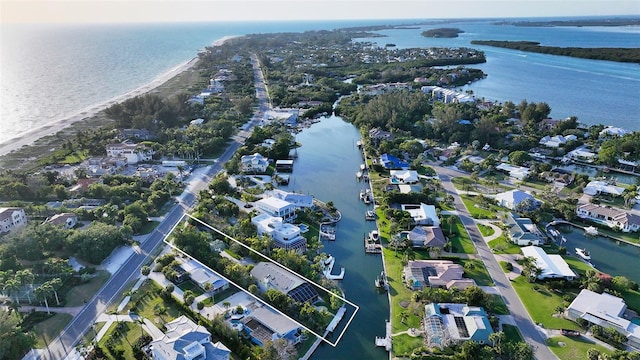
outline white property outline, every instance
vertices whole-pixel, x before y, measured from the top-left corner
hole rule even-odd
[[[255,250],[212,226],[198,219],[187,213],[185,213],[176,224],[166,235],[163,242],[175,250],[188,256],[202,266],[216,274],[228,282],[246,293],[256,300],[265,305],[311,333],[334,348],[338,344],[359,310],[359,306],[343,297],[336,294],[326,288],[288,268],[278,262]],[[171,234],[183,221],[185,217],[189,217],[226,238],[235,242],[252,252],[266,259],[280,267],[313,284],[319,288],[326,291],[329,295],[337,297],[346,303],[354,307],[355,310],[340,333],[335,342],[330,341],[284,313],[262,299],[256,296],[243,287],[235,283],[218,272],[210,268],[189,254],[178,248],[167,240]]]

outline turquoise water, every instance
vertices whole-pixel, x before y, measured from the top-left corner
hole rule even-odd
[[[195,23],[129,25],[0,25],[0,104],[0,142],[34,128],[75,114],[144,85],[176,66],[195,57],[198,50],[227,35],[314,30],[377,24],[398,24],[412,22],[407,20],[370,20],[366,21],[317,21],[307,22]],[[576,59],[540,54],[526,54],[511,50],[480,47],[487,53],[487,63],[476,66],[488,74],[487,78],[467,87],[488,100],[547,101],[553,109],[552,116],[559,118],[574,115],[587,124],[601,123],[613,124],[631,129],[640,129],[640,73],[638,65]],[[465,31],[458,39],[426,39],[419,34],[425,29],[438,26],[423,26],[417,29],[380,31],[390,37],[370,39],[382,43],[396,43],[399,47],[468,46],[472,39],[536,40],[548,45],[640,47],[640,27],[610,28],[530,28],[492,25],[491,21],[463,21],[445,25],[458,27]]]
[[[571,228],[571,233],[561,233],[567,239],[567,243],[558,243],[558,245],[565,246],[569,255],[575,255],[575,248],[585,248],[590,252],[591,258],[591,262],[594,266],[598,270],[613,276],[620,275],[624,276],[636,282],[640,283],[640,272],[637,270],[640,265],[640,247],[622,243],[599,236],[585,236],[582,229]],[[569,229],[567,226],[562,229]]]

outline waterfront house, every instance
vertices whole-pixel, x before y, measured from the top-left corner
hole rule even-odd
[[[630,346],[640,351],[640,325],[635,324],[629,320],[634,312],[628,311],[627,306],[623,299],[607,293],[600,294],[587,289],[583,289],[567,308],[566,313],[568,318],[575,321],[580,318],[585,320],[592,324],[598,325],[607,328],[612,327],[627,338],[626,345]]]
[[[591,163],[596,160],[598,154],[591,152],[588,148],[584,147],[580,147],[573,150],[567,153],[563,158],[563,162],[568,162],[572,160],[585,161],[583,162]]]
[[[404,232],[402,233],[406,233],[407,240],[410,242],[412,247],[425,247],[438,248],[442,249],[445,245],[447,243],[447,239],[442,231],[440,227],[432,226],[421,226],[416,226],[410,231]]]
[[[538,204],[532,195],[526,192],[519,190],[515,189],[512,190],[496,194],[495,199],[499,205],[508,209],[513,210],[517,208],[519,204],[525,201],[530,201],[532,205]]]
[[[268,159],[257,152],[251,155],[246,155],[242,156],[240,160],[241,166],[241,171],[249,173],[263,173],[267,170],[269,163]]]
[[[256,227],[259,236],[269,236],[274,242],[275,247],[287,250],[294,250],[300,253],[304,253],[307,248],[307,241],[301,234],[301,229],[297,226],[283,222],[282,218],[278,217],[273,217],[266,214],[260,214],[252,218],[251,221]]]
[[[0,210],[0,234],[8,233],[15,229],[25,226],[27,223],[27,218],[24,209],[16,207],[2,207]]]
[[[402,277],[406,286],[413,290],[422,290],[428,287],[443,288],[449,289],[453,288],[464,289],[475,284],[475,280],[471,279],[463,278],[464,272],[462,265],[456,264],[449,260],[415,260],[409,262],[403,269]]]
[[[599,181],[595,180],[588,183],[583,190],[585,194],[593,196],[598,196],[604,194],[617,197],[622,195],[625,190],[625,188],[613,185],[608,183],[604,181]]]
[[[419,177],[417,171],[413,170],[390,170],[390,184],[415,184],[419,182]]]
[[[409,167],[408,163],[392,155],[386,153],[381,155],[378,159],[375,159],[377,164],[381,165],[386,169],[405,169]]]
[[[518,180],[524,180],[529,176],[530,170],[528,167],[517,166],[505,163],[500,163],[495,169],[501,171],[509,175],[509,176]]]
[[[108,157],[114,158],[125,157],[128,164],[137,164],[138,162],[149,161],[151,160],[154,153],[154,150],[146,146],[140,144],[136,144],[125,141],[121,143],[114,143],[106,145],[106,152]]]
[[[420,90],[424,93],[430,93],[433,101],[440,101],[446,104],[455,103],[473,103],[477,100],[473,96],[450,89],[444,88],[437,86],[423,86]]]
[[[621,137],[628,133],[629,133],[629,131],[619,127],[609,126],[600,131],[599,136],[600,138],[613,137]]]
[[[251,338],[252,342],[258,345],[262,346],[268,341],[273,341],[279,339],[285,339],[294,345],[302,342],[302,329],[294,322],[266,306],[261,306],[253,310],[241,320],[244,328]]]
[[[613,229],[618,229],[624,232],[637,232],[640,228],[640,216],[615,208],[588,203],[578,206],[577,211],[577,216],[583,219],[592,221],[609,227]]]
[[[297,218],[296,210],[296,206],[293,204],[275,197],[269,197],[258,200],[254,203],[260,212],[269,215],[273,217],[281,217],[284,222],[291,222]]]
[[[561,147],[565,145],[570,141],[577,141],[577,136],[573,135],[564,136],[560,135],[551,136],[547,135],[540,139],[539,144],[548,147],[553,148],[557,148]]]
[[[429,205],[422,203],[420,204],[402,204],[401,209],[408,212],[413,220],[413,224],[418,225],[424,225],[438,227],[440,226],[440,221],[437,215],[436,209],[434,205]]]
[[[295,207],[300,209],[305,208],[310,208],[314,206],[314,198],[312,195],[308,195],[291,192],[286,191],[278,189],[273,189],[275,190],[265,192],[266,197],[271,197],[279,199],[295,205]]]
[[[260,262],[254,266],[250,273],[257,281],[260,291],[264,292],[270,289],[275,289],[285,294],[294,300],[301,303],[308,302],[312,304],[318,300],[319,295],[313,286],[292,272],[277,264],[269,262]]]
[[[174,320],[165,324],[166,332],[162,337],[155,339],[151,342],[149,347],[153,359],[164,360],[228,360],[231,352],[222,342],[211,343],[211,335],[205,327],[197,324],[183,315]]]
[[[73,213],[59,213],[61,214],[56,214],[51,217],[45,220],[46,223],[49,223],[62,226],[66,229],[71,229],[76,226],[78,220],[77,216]]]
[[[389,132],[376,127],[370,130],[369,131],[369,137],[371,141],[371,143],[375,145],[375,146],[379,145],[381,141],[385,140],[389,140],[390,141],[394,139],[394,135]]]
[[[483,308],[479,307],[473,307],[466,304],[452,303],[430,303],[425,306],[425,316],[423,321],[424,331],[427,346],[441,348],[471,340],[481,344],[489,344],[489,337],[493,331],[487,315]]]
[[[539,246],[545,242],[542,235],[535,224],[530,219],[518,217],[513,212],[507,212],[503,221],[504,225],[507,226],[509,238],[514,244],[521,246],[527,246],[532,245]]]
[[[533,257],[536,262],[536,266],[543,270],[537,277],[537,279],[561,279],[572,280],[577,276],[570,268],[561,255],[547,254],[542,248],[535,246],[527,246],[521,248],[524,257]]]

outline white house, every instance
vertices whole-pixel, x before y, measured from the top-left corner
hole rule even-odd
[[[20,208],[13,207],[9,208],[0,208],[0,233],[7,233],[13,230],[21,227],[27,225],[27,218],[24,209]]]
[[[592,181],[587,184],[583,190],[585,194],[593,196],[597,196],[603,194],[608,194],[614,196],[620,196],[624,193],[625,188],[609,184],[603,181]]]
[[[286,222],[290,222],[294,220],[297,216],[296,211],[296,206],[293,204],[275,197],[271,197],[267,198],[264,198],[254,203],[261,212],[274,217],[280,217]]]
[[[613,229],[619,229],[624,232],[637,232],[640,228],[640,216],[628,213],[620,209],[592,204],[585,204],[578,206],[576,211],[578,217],[596,222],[607,226]]]
[[[265,214],[261,214],[252,218],[251,221],[257,228],[258,235],[267,235],[273,240],[276,247],[285,249],[286,250],[295,250],[302,253],[306,251],[307,241],[301,234],[300,228],[291,224],[283,222],[282,217],[275,217]]]
[[[414,224],[419,225],[425,225],[437,227],[440,226],[440,221],[437,215],[436,209],[434,205],[429,205],[422,203],[418,205],[414,204],[402,204],[401,209],[409,213],[413,220]]]
[[[290,192],[285,191],[278,189],[273,190],[264,193],[269,197],[273,197],[293,204],[298,208],[309,208],[314,206],[313,202],[314,198],[312,195],[308,195]]]
[[[509,176],[519,180],[523,180],[529,176],[530,169],[526,167],[516,166],[506,163],[502,163],[495,167],[497,168],[495,169],[503,171],[509,174]]]
[[[267,170],[269,163],[267,158],[263,156],[259,153],[255,153],[251,155],[245,155],[241,157],[241,167],[242,171],[249,172],[256,172],[263,173]]]
[[[588,148],[584,147],[580,147],[573,150],[569,152],[563,157],[563,162],[567,162],[571,160],[577,160],[584,161],[590,163],[596,160],[598,154],[591,152]]]
[[[204,326],[196,324],[184,315],[182,315],[174,320],[165,324],[166,332],[162,337],[153,340],[150,344],[153,359],[162,360],[175,360],[179,359],[190,360],[228,360],[231,352],[222,342],[211,343],[211,335]]]
[[[525,257],[533,257],[536,261],[536,266],[542,269],[541,274],[536,278],[541,279],[553,279],[558,278],[572,280],[576,277],[576,275],[565,261],[560,255],[547,254],[542,248],[535,246],[527,246],[521,248],[522,252]]]
[[[115,143],[106,145],[106,151],[108,157],[117,158],[122,157],[126,158],[128,164],[135,164],[139,162],[147,161],[151,160],[154,153],[154,150],[143,145],[136,144],[125,142],[121,143]]]
[[[203,124],[205,120],[206,119],[200,118],[198,118],[191,121],[190,120],[190,125],[194,126],[198,126]]]
[[[419,182],[419,177],[417,171],[413,170],[390,170],[390,179],[391,183],[408,184],[414,184]]]
[[[572,141],[576,141],[577,137],[574,135],[570,135],[566,136],[558,135],[551,137],[547,135],[540,140],[539,143],[540,144],[547,147],[557,148],[565,145],[567,142]]]
[[[517,189],[500,193],[495,195],[495,199],[499,205],[512,210],[516,208],[519,204],[526,200],[530,200],[535,203],[534,197],[530,194],[526,192]]]
[[[629,131],[620,127],[608,126],[599,133],[600,138],[601,137],[605,137],[609,136],[620,137],[628,133]]]
[[[579,318],[586,320],[590,323],[605,327],[605,328],[612,327],[617,331],[625,336],[628,340],[626,344],[640,351],[640,326],[633,323],[625,317],[627,307],[623,299],[606,293],[601,294],[585,289],[583,289],[568,307],[566,313],[568,318],[575,320]]]

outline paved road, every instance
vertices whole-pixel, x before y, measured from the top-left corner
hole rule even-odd
[[[222,169],[222,165],[229,160],[250,134],[254,126],[262,120],[266,111],[270,108],[263,76],[254,55],[251,60],[254,67],[254,78],[256,82],[256,92],[258,96],[259,105],[248,127],[239,133],[214,165],[198,169],[193,173],[183,194],[178,197],[178,203],[165,215],[164,219],[140,246],[140,250],[133,253],[127,260],[107,281],[94,297],[86,304],[63,330],[59,336],[50,343],[40,358],[54,360],[64,359],[97,319],[130,282],[138,276],[142,266],[166,236],[195,203],[198,192],[206,188],[213,177]]]
[[[432,165],[440,177],[443,187],[447,193],[453,196],[455,207],[463,224],[475,246],[479,257],[485,265],[510,311],[515,323],[525,340],[527,342],[533,346],[536,358],[541,360],[558,359],[549,349],[544,338],[533,322],[506,275],[488,246],[483,239],[482,236],[465,206],[451,181],[452,177],[466,176],[463,173],[447,168]]]

